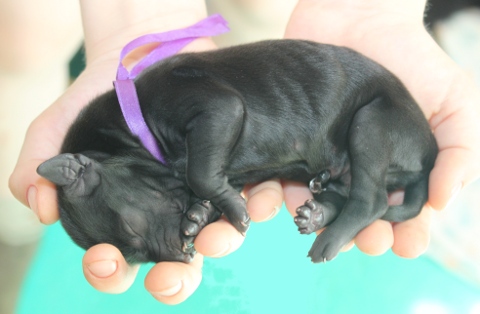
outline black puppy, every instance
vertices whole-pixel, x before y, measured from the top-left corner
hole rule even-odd
[[[120,110],[116,93],[111,91],[97,98],[83,110],[67,134],[60,155],[44,162],[37,172],[57,185],[62,224],[74,240],[85,249],[99,243],[110,243],[119,248],[129,262],[190,261],[194,254],[193,239],[205,225],[217,219],[222,212],[240,232],[244,233],[250,225],[245,203],[239,192],[245,184],[276,178],[283,178],[309,183],[315,197],[297,210],[295,221],[302,233],[310,233],[328,226],[316,239],[309,254],[314,262],[330,260],[361,230],[379,218],[391,221],[404,221],[417,215],[427,199],[428,176],[437,154],[437,145],[424,115],[400,81],[380,65],[349,49],[303,41],[280,40],[263,42],[202,53],[181,54],[162,61],[145,71],[135,82],[143,114],[166,159],[166,166],[157,161],[130,132]],[[398,206],[387,206],[387,193],[398,189],[405,189],[404,203]]]

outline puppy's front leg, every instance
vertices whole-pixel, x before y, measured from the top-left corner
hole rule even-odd
[[[231,152],[236,143],[242,129],[244,121],[244,106],[240,98],[230,93],[217,93],[212,99],[208,99],[208,104],[202,104],[201,109],[193,115],[188,124],[186,141],[187,151],[187,167],[186,171],[188,184],[194,193],[201,199],[210,200],[215,207],[225,214],[225,215],[238,231],[244,235],[249,226],[250,219],[247,213],[245,201],[235,189],[228,183],[228,179],[225,173],[225,169]]]
[[[209,201],[202,201],[193,196],[193,201],[191,201],[192,204],[183,217],[181,223],[181,235],[183,243],[182,248],[183,253],[191,253],[195,252],[194,245],[193,243],[196,237],[199,233],[204,227],[212,222],[217,221],[221,214]]]

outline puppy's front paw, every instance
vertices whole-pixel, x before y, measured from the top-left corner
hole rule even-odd
[[[182,246],[182,251],[185,253],[194,253],[195,251],[193,242],[195,238],[198,234],[206,225],[215,220],[220,216],[220,213],[213,207],[209,201],[202,201],[192,205],[183,218],[181,224],[181,233],[183,245]]]
[[[214,199],[211,200],[215,207],[222,211],[228,220],[235,228],[239,232],[244,236],[245,236],[250,224],[250,218],[246,209],[246,203],[245,199],[236,192],[231,194],[222,194]]]
[[[294,219],[300,233],[305,234],[309,234],[318,230],[324,227],[324,209],[321,204],[314,200],[307,200],[304,205],[299,207],[296,211],[297,215]]]

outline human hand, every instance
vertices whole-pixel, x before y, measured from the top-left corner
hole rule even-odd
[[[14,195],[37,214],[41,222],[50,224],[58,220],[56,189],[54,185],[36,174],[36,169],[40,163],[58,154],[64,137],[70,125],[84,106],[98,95],[112,88],[112,82],[115,77],[120,51],[127,42],[141,35],[184,27],[195,23],[206,16],[203,1],[198,1],[197,7],[193,1],[179,1],[174,4],[160,1],[154,2],[126,1],[120,4],[114,0],[105,0],[100,7],[95,0],[83,0],[81,4],[84,24],[87,65],[85,70],[60,98],[34,120],[29,129],[16,167],[10,179],[10,188]],[[164,303],[175,304],[183,301],[193,293],[201,281],[201,269],[204,255],[214,257],[224,256],[236,250],[243,243],[243,237],[224,219],[206,226],[195,239],[195,247],[199,253],[191,264],[168,262],[162,262],[154,265],[145,278],[146,289],[158,300]],[[128,265],[118,249],[109,244],[101,244],[87,250],[83,259],[83,269],[85,277],[92,286],[103,292],[119,293],[128,289],[136,277],[138,266]],[[247,207],[253,221],[262,221],[270,218],[282,204],[282,191],[279,181],[270,181],[246,190]],[[193,51],[214,49],[216,45],[209,39],[201,38],[188,45],[184,50]],[[127,65],[136,61],[144,51],[138,50],[123,62]],[[102,7],[107,11],[106,17],[102,16]],[[170,4],[172,11],[167,10]]]
[[[440,150],[434,168],[430,174],[428,203],[417,218],[395,224],[379,220],[360,232],[355,239],[355,243],[363,252],[373,255],[381,254],[390,248],[399,256],[412,258],[421,255],[426,249],[429,242],[429,232],[432,209],[443,209],[458,193],[462,188],[480,176],[480,127],[478,123],[480,116],[480,94],[472,79],[449,58],[434,41],[423,26],[423,16],[425,1],[411,0],[402,1],[392,0],[373,0],[355,2],[339,0],[300,0],[291,16],[286,32],[285,37],[290,38],[312,40],[351,48],[378,62],[397,75],[420,105],[432,128]],[[284,184],[285,201],[291,213],[307,198],[311,198],[308,188],[289,182]],[[401,202],[401,195],[396,194],[390,198],[390,202],[395,203]]]

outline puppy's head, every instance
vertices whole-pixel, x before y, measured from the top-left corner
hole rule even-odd
[[[142,262],[177,261],[190,262],[194,255],[181,252],[182,244],[180,230],[180,222],[188,206],[189,196],[185,183],[171,175],[168,169],[154,160],[139,160],[130,156],[103,157],[98,161],[81,154],[61,154],[41,164],[37,170],[39,174],[57,185],[61,221],[67,232],[77,244],[85,249],[100,243],[109,243],[117,247],[130,263]]]

